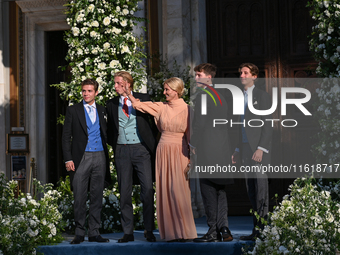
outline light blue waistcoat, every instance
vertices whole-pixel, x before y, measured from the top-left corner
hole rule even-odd
[[[127,117],[122,110],[122,106],[123,105],[119,104],[118,112],[119,124],[119,133],[118,137],[117,144],[135,144],[143,142],[139,135],[137,127],[136,116],[136,111],[133,107],[130,114],[130,118]]]

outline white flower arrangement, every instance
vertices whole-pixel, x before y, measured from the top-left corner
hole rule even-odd
[[[321,77],[330,78],[324,80],[320,88],[316,91],[318,96],[317,101],[317,111],[316,115],[318,119],[321,129],[317,136],[318,142],[312,147],[318,162],[334,164],[340,162],[340,150],[334,146],[334,143],[340,143],[340,129],[340,89],[339,85],[340,71],[340,35],[337,28],[340,28],[340,5],[338,1],[309,0],[308,5],[311,9],[311,14],[316,24],[312,29],[312,38],[310,41],[310,49],[318,63],[319,62],[315,72]]]
[[[101,82],[102,90],[98,95],[96,102],[103,105],[115,94],[113,76],[115,72],[123,70],[133,72],[133,76],[137,91],[142,85],[146,85],[145,81],[146,73],[144,64],[141,60],[146,57],[142,50],[144,46],[144,42],[134,36],[132,30],[140,19],[132,16],[138,9],[138,0],[106,1],[96,1],[81,0],[77,1],[70,1],[67,5],[67,22],[70,26],[71,30],[66,32],[66,41],[69,47],[66,59],[70,62],[71,72],[71,81],[67,84],[64,83],[53,85],[58,87],[61,91],[60,96],[69,101],[69,105],[81,101],[80,85],[84,77],[89,78],[97,79]]]
[[[317,180],[313,179],[297,178],[290,187],[290,196],[286,195],[281,203],[269,215],[268,223],[260,233],[260,238],[256,239],[255,245],[251,250],[243,249],[245,254],[266,254],[270,255],[287,254],[337,254],[340,248],[340,193],[339,191],[340,183],[339,179],[334,182],[323,183],[322,179]]]
[[[6,181],[4,174],[0,174],[0,248],[3,254],[36,254],[36,248],[40,245],[52,244],[63,241],[61,234],[63,226],[62,221],[62,216],[58,209],[58,202],[61,196],[60,191],[52,190],[52,184],[41,185],[40,181],[34,180],[34,185],[38,193],[42,192],[43,198],[40,199],[34,198],[29,194],[20,193],[16,198],[15,192],[18,190],[18,183],[15,181]]]

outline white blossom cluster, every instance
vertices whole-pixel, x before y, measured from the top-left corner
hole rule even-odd
[[[245,251],[246,254],[266,254],[270,255],[281,254],[335,254],[340,247],[340,196],[339,191],[340,181],[334,183],[330,183],[326,188],[320,180],[315,186],[307,179],[296,179],[290,187],[291,191],[290,196],[286,195],[281,203],[274,210],[269,216],[269,223],[261,232],[261,237],[256,240],[255,247],[250,251]]]
[[[42,185],[36,180],[35,184],[38,189],[44,192],[44,196],[39,200],[32,197],[29,193],[25,194],[21,193],[17,198],[13,192],[17,190],[18,184],[16,181],[10,181],[6,183],[4,175],[0,174],[0,195],[1,199],[0,206],[0,245],[1,249],[4,254],[36,254],[35,248],[39,245],[60,242],[62,238],[60,233],[62,216],[58,209],[58,200],[61,194],[55,190],[51,190],[50,185]]]
[[[67,32],[65,38],[69,47],[68,53],[66,58],[70,63],[72,79],[70,83],[61,83],[57,86],[62,90],[61,96],[66,99],[72,104],[79,102],[81,98],[80,84],[84,79],[89,78],[95,79],[99,84],[99,93],[96,101],[103,104],[115,95],[113,76],[115,72],[124,70],[130,72],[134,78],[136,87],[140,87],[146,84],[146,75],[145,68],[142,63],[142,58],[145,57],[143,52],[138,49],[138,39],[133,35],[132,30],[136,19],[133,15],[137,9],[138,0],[110,0],[96,1],[80,0],[78,1],[71,1],[68,6],[67,18],[67,22],[71,29]]]
[[[316,153],[318,162],[323,163],[328,163],[332,164],[340,162],[340,73],[340,0],[331,1],[313,0],[308,2],[311,9],[312,18],[315,20],[316,24],[313,28],[313,37],[310,41],[310,50],[314,52],[314,56],[319,62],[315,72],[321,77],[325,77],[320,88],[316,90],[318,97],[318,103],[317,114],[321,130],[318,134],[318,143],[313,146]]]

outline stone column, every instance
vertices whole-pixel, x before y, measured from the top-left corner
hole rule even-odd
[[[24,51],[24,69],[25,101],[25,131],[30,135],[30,152],[27,159],[35,158],[37,170],[37,179],[43,183],[46,183],[48,179],[47,158],[46,127],[46,90],[45,67],[45,31],[62,30],[70,29],[66,22],[66,16],[64,12],[66,0],[22,0],[16,2],[22,10],[25,19],[24,36],[25,40]]]
[[[206,23],[205,4],[205,0],[162,0],[161,11],[162,22],[160,35],[161,49],[161,53],[169,59],[169,67],[171,68],[175,60],[180,65],[184,67],[189,66],[193,67],[199,64],[207,61]]]

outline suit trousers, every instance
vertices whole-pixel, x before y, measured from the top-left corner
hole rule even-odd
[[[200,179],[200,183],[201,193],[205,210],[206,217],[207,219],[207,223],[209,227],[208,234],[214,234],[219,233],[222,227],[228,227],[228,209],[227,198],[225,189],[226,185],[220,185],[212,182],[208,179]]]
[[[154,193],[152,179],[152,172],[151,157],[149,152],[145,147],[145,146],[139,143],[140,144],[129,144],[125,145],[117,144],[115,152],[115,159],[120,197],[121,218],[121,222],[124,234],[132,234],[134,229],[132,198],[133,171],[136,171],[141,187],[141,192],[140,197],[143,204],[143,212],[144,226],[147,231],[151,231],[154,230]]]
[[[248,196],[252,206],[253,211],[257,213],[261,218],[267,218],[269,203],[268,179],[267,175],[261,173],[256,172],[252,173],[246,173],[245,177],[246,185]],[[256,166],[258,163],[252,160],[253,152],[250,147],[249,143],[242,143],[242,162],[244,166]],[[254,223],[253,233],[255,233],[255,227],[257,226],[263,230],[264,225],[261,222],[261,220],[257,220],[253,214],[253,225]]]
[[[106,169],[106,160],[104,151],[99,152],[85,152],[82,158],[79,166],[76,170],[73,180],[74,206],[74,215],[76,227],[75,232],[76,235],[85,236],[86,207],[86,202],[88,195],[88,188],[90,200],[88,222],[88,237],[99,235],[99,230],[101,222],[101,215],[103,195],[104,184]]]

